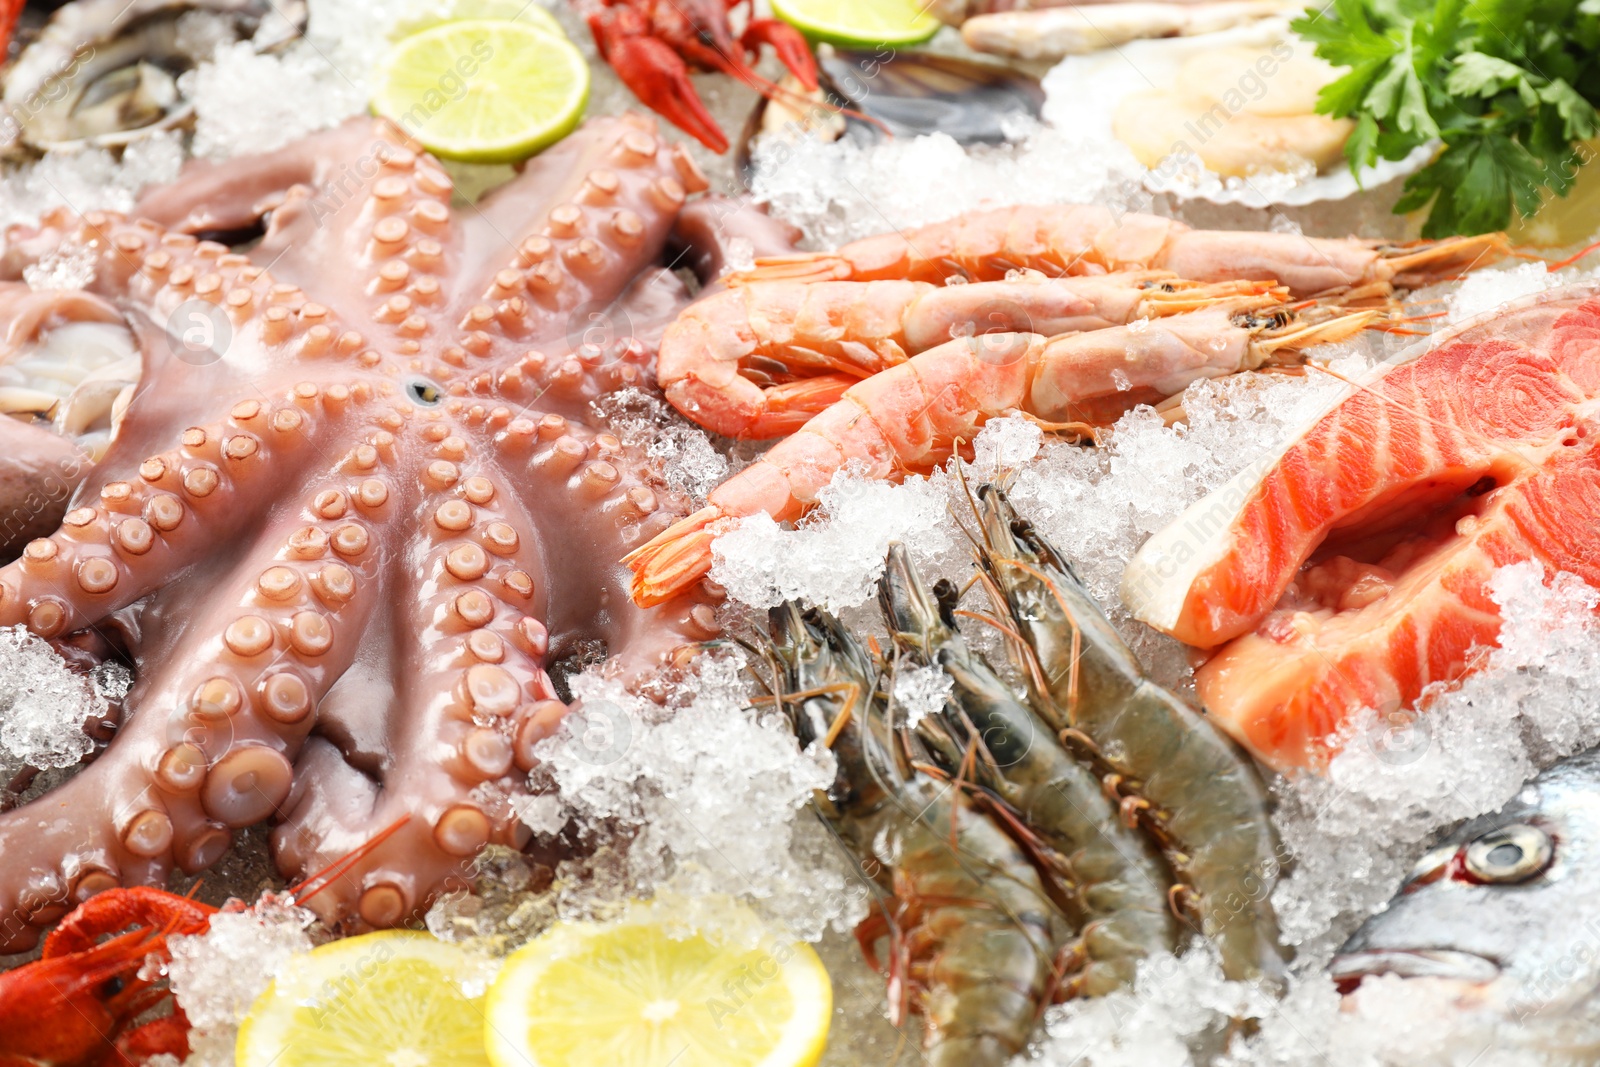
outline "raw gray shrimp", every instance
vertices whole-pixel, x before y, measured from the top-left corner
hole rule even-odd
[[[780,683],[795,705],[795,730],[801,745],[829,740],[840,770],[834,786],[817,803],[827,820],[892,894],[857,933],[867,951],[885,931],[890,936],[890,1017],[897,1025],[908,1006],[925,1018],[924,1053],[929,1067],[1001,1067],[1022,1049],[1055,984],[1054,947],[1067,926],[1048,898],[1037,871],[1013,840],[956,787],[897,764],[874,693],[877,680],[865,654],[834,618],[787,604],[772,611],[769,625],[786,676]]]
[[[1098,996],[1132,984],[1138,961],[1151,954],[1175,950],[1179,929],[1169,903],[1172,875],[1147,836],[1121,823],[1117,807],[1106,795],[1097,776],[1056,743],[1053,730],[1013,692],[965,642],[950,616],[957,590],[941,581],[938,601],[930,595],[901,545],[891,546],[879,596],[885,619],[896,642],[918,660],[939,666],[954,682],[953,705],[943,716],[925,718],[920,726],[945,728],[943,743],[931,728],[924,730],[931,748],[942,749],[949,763],[964,766],[971,745],[978,781],[1015,809],[1022,822],[1057,854],[1068,879],[1080,933],[1074,956],[1082,970],[1063,987],[1066,994]]]
[[[1191,885],[1203,932],[1219,946],[1224,972],[1232,979],[1266,979],[1276,984],[1286,970],[1270,896],[1279,868],[1276,837],[1268,818],[1268,798],[1252,762],[1233,742],[1171,692],[1152,682],[1064,557],[1016,514],[1000,489],[987,484],[978,490],[985,543],[979,560],[1028,649],[1029,671],[1036,702],[1059,730],[1082,739],[1107,769],[1106,788],[1122,793],[1125,818],[1142,820],[1159,837],[1180,878]]]

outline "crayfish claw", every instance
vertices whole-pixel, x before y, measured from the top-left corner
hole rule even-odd
[[[818,89],[817,67],[812,52],[801,33],[788,23],[772,18],[752,18],[741,38],[741,43],[749,54],[758,55],[762,44],[770,45],[783,65],[801,84],[808,93]]]
[[[646,36],[614,36],[602,49],[608,61],[623,82],[644,104],[693,137],[714,153],[723,153],[729,148],[729,142],[693,86],[686,63],[671,47],[657,38]]]

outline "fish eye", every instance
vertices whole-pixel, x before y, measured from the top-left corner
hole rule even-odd
[[[1528,824],[1514,824],[1491,831],[1470,843],[1465,851],[1465,867],[1470,875],[1485,882],[1508,884],[1523,882],[1544,871],[1553,859],[1553,842],[1544,831]]]

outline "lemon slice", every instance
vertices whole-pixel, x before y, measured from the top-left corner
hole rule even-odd
[[[563,27],[549,9],[529,0],[435,0],[425,5],[415,7],[398,19],[389,35],[390,40],[397,40],[439,25],[460,20],[497,20],[518,22],[535,29],[541,29],[558,37],[566,37]]]
[[[793,25],[810,39],[849,48],[873,48],[883,46],[902,46],[920,43],[935,35],[942,23],[929,12],[930,0],[771,0],[774,15]]]
[[[477,19],[444,23],[397,41],[374,73],[373,111],[395,122],[437,156],[466,162],[501,163],[522,160],[570,133],[582,117],[589,93],[589,66],[571,41],[526,23],[495,19]]]
[[[257,1000],[240,1028],[235,1051],[237,1067],[485,1067],[483,997],[492,964],[423,933],[389,931],[338,940],[292,959]]]
[[[807,945],[769,934],[756,940],[668,929],[662,922],[626,917],[613,923],[573,923],[558,925],[508,958],[487,999],[487,1047],[493,1067],[812,1067],[824,1051],[832,1007],[831,982],[818,957]]]

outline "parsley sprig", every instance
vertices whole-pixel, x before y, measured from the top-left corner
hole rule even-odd
[[[1344,151],[1353,171],[1380,158],[1396,161],[1436,138],[1445,146],[1427,166],[1410,177],[1395,211],[1404,213],[1432,204],[1423,234],[1432,237],[1502,230],[1511,222],[1513,206],[1525,216],[1537,211],[1544,188],[1564,197],[1589,153],[1580,143],[1600,131],[1600,0],[1333,0],[1330,6],[1297,19],[1292,28],[1315,45],[1316,55],[1349,71],[1321,91],[1318,111],[1356,121]]]

